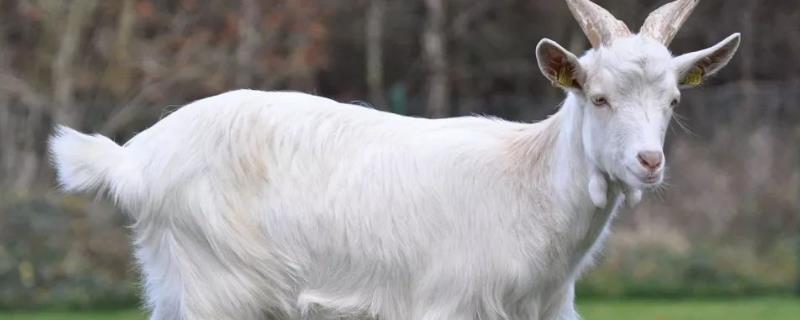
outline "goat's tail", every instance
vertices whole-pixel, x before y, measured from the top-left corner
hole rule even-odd
[[[125,149],[108,138],[99,134],[90,135],[84,134],[64,126],[58,126],[49,141],[49,151],[53,165],[56,169],[59,183],[64,190],[72,192],[87,191],[109,192],[116,200],[120,200],[121,191],[137,185],[140,178],[132,167],[129,159],[127,159]]]

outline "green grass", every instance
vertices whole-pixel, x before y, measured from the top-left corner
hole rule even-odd
[[[687,320],[781,320],[793,320],[800,319],[800,299],[782,298],[760,298],[756,299],[702,300],[668,301],[648,300],[616,300],[612,301],[592,300],[579,304],[579,311],[586,320]]]
[[[665,301],[651,300],[590,300],[580,303],[579,309],[585,320],[721,320],[793,320],[800,319],[800,299],[782,298],[759,298],[757,299],[707,300]],[[68,312],[20,312],[12,313],[0,311],[0,320],[98,320],[102,319],[125,320],[142,320],[147,319],[142,312],[135,310],[126,311]]]
[[[0,320],[145,320],[146,316],[143,312],[136,310],[125,310],[123,311],[94,311],[90,312],[72,311],[66,311],[60,312],[56,311],[38,312],[10,312],[0,311]]]

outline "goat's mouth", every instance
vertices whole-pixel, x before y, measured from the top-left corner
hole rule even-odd
[[[644,184],[648,186],[655,185],[661,182],[661,175],[659,174],[655,174],[653,175],[648,175],[644,177],[640,177],[639,180]]]
[[[651,173],[638,171],[630,168],[626,168],[631,179],[628,179],[630,185],[634,187],[643,188],[651,188],[656,187],[662,183],[663,179],[663,170]]]

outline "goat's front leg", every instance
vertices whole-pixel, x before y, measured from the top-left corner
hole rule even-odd
[[[579,320],[581,319],[576,309],[575,308],[574,303],[570,303],[563,306],[562,305],[562,310],[558,313],[554,319],[555,320]]]
[[[574,297],[574,284],[570,284],[563,290],[561,295],[553,299],[557,299],[551,312],[548,312],[541,317],[542,320],[580,320],[581,318],[575,308]]]

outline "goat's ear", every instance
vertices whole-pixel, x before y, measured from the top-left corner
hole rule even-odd
[[[584,72],[576,56],[571,53],[552,40],[544,39],[538,43],[536,50],[536,56],[540,70],[554,85],[567,89],[573,89],[580,90],[583,84]]]
[[[719,43],[709,48],[702,50],[685,54],[674,58],[679,84],[683,88],[690,88],[699,86],[710,76],[722,69],[732,58],[737,50],[740,42],[740,33],[735,33]]]

